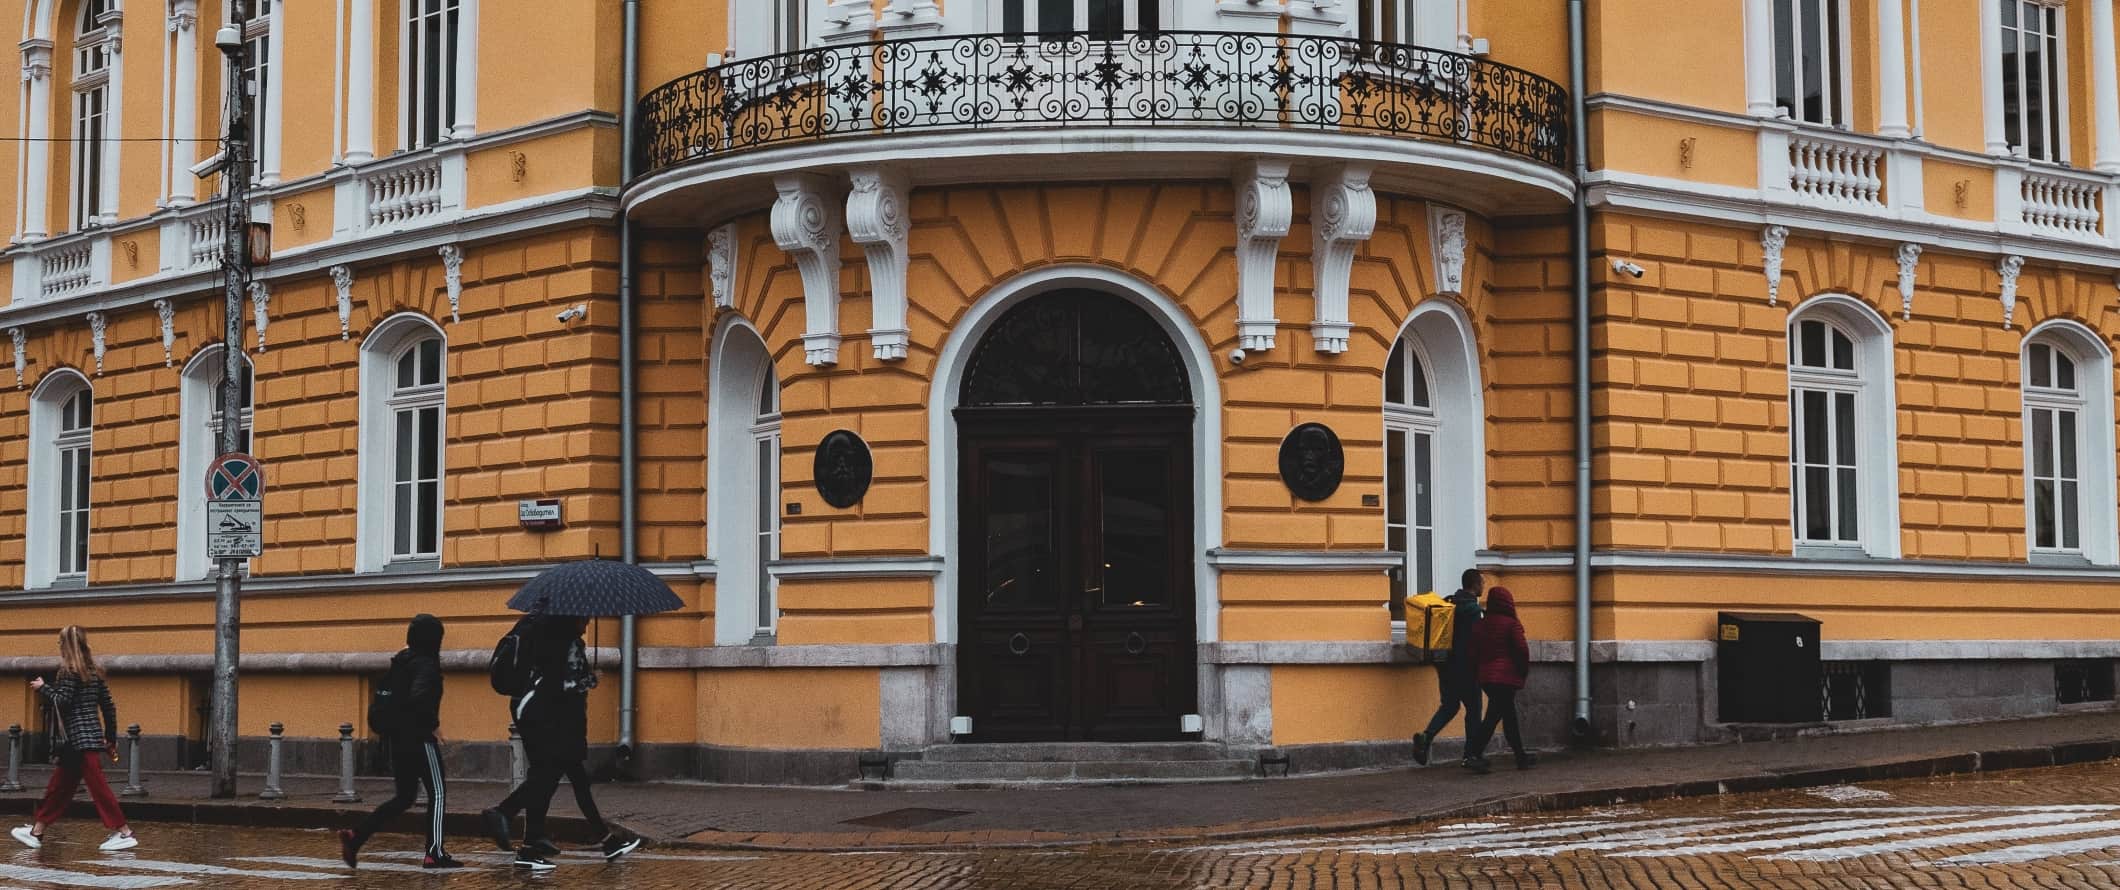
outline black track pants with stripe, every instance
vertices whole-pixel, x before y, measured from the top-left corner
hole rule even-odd
[[[431,856],[443,853],[443,819],[446,812],[446,793],[440,753],[432,735],[422,738],[395,738],[390,741],[391,757],[395,782],[395,794],[366,818],[356,830],[357,837],[363,842],[414,805],[421,787],[425,786],[429,795],[428,844],[426,849]]]

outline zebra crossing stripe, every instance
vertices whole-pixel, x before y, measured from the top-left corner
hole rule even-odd
[[[2009,829],[1991,832],[1977,831],[1819,850],[1801,850],[1757,858],[1770,860],[1826,862],[1915,850],[2012,840],[2070,835],[2120,830],[2120,819]]]
[[[2003,849],[1951,857],[1932,863],[1943,866],[1971,866],[2028,862],[2048,858],[2116,848],[2120,848],[2120,837],[2109,836],[2016,846]]]
[[[338,860],[313,857],[287,856],[262,856],[258,857],[232,857],[229,861],[256,863],[328,870],[342,872],[346,869],[344,864]],[[386,862],[361,865],[361,871],[428,874],[432,872],[420,866]]]
[[[1162,849],[1150,851],[1159,854],[1210,852],[1246,855],[1278,855],[1280,851],[1295,853],[1319,850],[1337,850],[1353,845],[1429,839],[1475,837],[1493,838],[1503,836],[1494,829],[1510,827],[1504,823],[1472,823],[1455,825],[1432,831],[1406,831],[1336,836],[1328,839],[1312,838],[1229,843]],[[1540,829],[1555,829],[1573,827],[1578,831],[1588,831],[1600,827],[1622,825],[1609,819],[1575,819],[1538,824]]]
[[[1537,847],[1520,847],[1485,851],[1473,855],[1481,858],[1546,856],[1575,851],[1607,851],[1627,848],[1672,845],[1712,840],[1720,842],[1783,835],[1796,831],[1827,831],[1931,820],[1929,816],[1902,816],[1882,819],[1838,820],[1823,822],[1810,822],[1793,817],[1716,823],[1639,831],[1593,837],[1579,842]],[[1708,837],[1702,835],[1725,828],[1758,829]]]
[[[186,885],[194,882],[184,878],[172,877],[128,875],[104,875],[88,874],[49,868],[0,863],[0,877],[37,883],[76,887],[95,888],[102,890],[148,890],[152,888]]]
[[[1607,822],[1597,826],[1544,827],[1512,832],[1491,833],[1459,837],[1433,838],[1421,835],[1410,836],[1403,841],[1360,845],[1334,844],[1315,848],[1369,855],[1404,855],[1439,852],[1456,852],[1474,848],[1492,847],[1527,840],[1554,839],[1594,833],[1601,830],[1623,827],[1640,829],[1669,826],[1698,825],[1721,821],[1707,817],[1685,817],[1650,820],[1632,823]]]
[[[2081,813],[2049,813],[2027,813],[1983,819],[1935,824],[1912,824],[1826,832],[1763,840],[1705,844],[1655,851],[1631,851],[1613,854],[1617,857],[1674,857],[1753,852],[1838,843],[1848,841],[1866,841],[1877,837],[1910,835],[1935,831],[2044,825],[2082,819]]]
[[[2066,812],[2081,813],[2105,813],[2120,809],[2120,805],[2074,804],[2050,805],[1886,806],[1819,808],[1786,807],[1745,810],[1746,814],[1811,816],[1822,815],[1958,814],[2031,812],[2054,813]]]
[[[284,880],[344,880],[346,875],[319,872],[263,869],[253,870],[206,864],[168,861],[112,858],[97,860],[84,860],[75,864],[111,869],[141,871],[180,875],[247,877]]]

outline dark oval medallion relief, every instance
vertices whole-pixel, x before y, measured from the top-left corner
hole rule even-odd
[[[842,429],[827,434],[816,450],[813,467],[815,485],[826,503],[836,508],[847,508],[859,503],[871,484],[873,473],[873,462],[870,450],[857,433]]]
[[[1341,483],[1344,467],[1344,453],[1337,435],[1327,426],[1315,422],[1298,425],[1285,437],[1279,452],[1279,470],[1284,483],[1295,496],[1305,501],[1321,501],[1332,495]]]

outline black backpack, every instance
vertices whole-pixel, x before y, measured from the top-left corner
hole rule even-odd
[[[367,714],[367,722],[372,733],[386,736],[394,734],[404,727],[406,703],[409,698],[410,672],[405,661],[394,659],[388,671],[374,682]]]
[[[495,693],[515,698],[529,690],[534,667],[527,643],[519,629],[513,629],[497,641],[489,662],[489,683]]]

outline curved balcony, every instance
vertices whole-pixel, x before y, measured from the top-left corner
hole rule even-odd
[[[1548,204],[1567,190],[1568,103],[1565,89],[1544,77],[1486,59],[1426,48],[1291,34],[1161,31],[1108,40],[1079,35],[1032,37],[981,35],[910,38],[830,46],[724,64],[679,78],[648,93],[639,103],[637,172],[627,204],[658,203],[704,178],[721,181],[763,167],[775,172],[904,158],[955,158],[956,176],[1000,172],[993,156],[1050,153],[1081,161],[1094,154],[1163,155],[1160,170],[1070,164],[1102,171],[1202,176],[1199,154],[1284,154],[1297,159],[1360,159],[1408,168],[1429,187],[1468,187],[1464,173],[1489,174],[1542,193],[1529,203]],[[1522,204],[1528,196],[1516,187],[1489,185],[1499,204]],[[1067,175],[1048,166],[1045,178]]]

